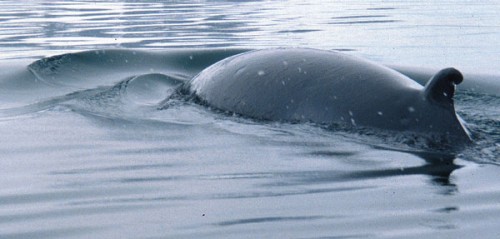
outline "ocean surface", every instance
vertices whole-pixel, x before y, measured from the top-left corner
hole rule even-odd
[[[221,1],[22,1],[2,0],[0,8],[0,238],[315,238],[500,238],[500,1],[433,0],[389,1]],[[330,129],[315,125],[260,121],[223,113],[175,96],[177,80],[186,81],[208,66],[226,57],[249,50],[272,47],[305,47],[341,51],[390,66],[423,84],[437,70],[452,65],[465,74],[464,84],[459,85],[455,103],[458,114],[466,121],[475,143],[458,152],[423,148],[391,136]]]

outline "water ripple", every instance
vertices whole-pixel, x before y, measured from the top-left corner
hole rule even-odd
[[[298,221],[308,221],[313,220],[324,219],[324,217],[320,216],[295,216],[293,217],[272,217],[254,218],[242,219],[230,221],[224,221],[216,224],[216,225],[221,226],[229,226],[247,224],[266,223],[277,222]]]

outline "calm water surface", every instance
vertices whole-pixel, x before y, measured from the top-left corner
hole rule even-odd
[[[500,108],[499,75],[500,3],[493,1],[110,1],[7,1],[0,1],[0,176],[0,238],[500,238],[500,208]],[[442,67],[455,66],[465,73],[466,79],[457,96],[456,107],[472,131],[476,144],[455,155],[422,149],[386,136],[334,131],[312,125],[260,122],[215,112],[205,107],[178,99],[165,100],[175,87],[168,77],[186,80],[217,60],[249,49],[282,46],[297,46],[340,50],[425,76]]]

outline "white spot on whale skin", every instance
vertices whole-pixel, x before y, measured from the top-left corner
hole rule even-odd
[[[285,85],[286,84],[285,81],[281,81],[282,85]]]
[[[265,71],[261,70],[260,70],[256,73],[260,76],[261,76],[265,75]]]
[[[193,60],[194,56],[193,58],[193,55],[190,55],[189,58],[191,60]]]
[[[297,68],[299,73],[303,72],[302,71],[302,68],[300,67]]]
[[[353,116],[353,112],[352,111],[348,111],[349,115],[352,117]]]
[[[283,61],[283,65],[285,66],[286,69],[288,66],[288,62],[287,61]]]
[[[351,120],[351,124],[354,126],[356,126],[356,123],[354,119],[352,117]]]
[[[381,116],[383,115],[383,112],[382,111],[378,111],[377,114]]]
[[[411,106],[409,108],[408,106],[408,111],[411,112],[415,112],[415,108]]]

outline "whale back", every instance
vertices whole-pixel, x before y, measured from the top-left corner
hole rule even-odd
[[[423,88],[422,86],[399,73],[388,68],[384,68],[365,60],[337,52],[308,49],[269,49],[249,52],[227,58],[211,66],[192,79],[189,84],[190,90],[203,101],[216,108],[260,119],[291,121],[311,121],[323,123],[349,118],[350,114],[357,109],[363,109],[368,107],[367,102],[394,100],[392,95],[386,94],[378,94],[376,88],[382,88],[391,91],[406,91],[415,93]],[[374,89],[373,85],[379,86]]]
[[[249,117],[265,120],[296,122],[313,122],[321,124],[342,123],[354,126],[363,126],[401,131],[428,132],[435,132],[444,127],[447,134],[454,134],[454,131],[463,131],[462,126],[454,111],[453,102],[444,107],[438,88],[448,94],[448,99],[453,96],[451,88],[442,80],[447,74],[440,75],[425,88],[404,75],[389,68],[373,62],[339,52],[298,48],[287,49],[283,48],[252,51],[229,57],[203,70],[186,85],[186,90],[201,102],[219,110],[240,114]],[[432,115],[439,116],[437,120]]]

